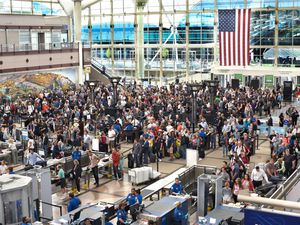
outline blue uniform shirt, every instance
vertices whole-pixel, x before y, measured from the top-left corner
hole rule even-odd
[[[174,211],[174,219],[176,222],[180,222],[184,221],[184,216],[182,211],[181,208],[176,207]]]
[[[109,222],[105,222],[105,225],[113,225],[113,223]]]
[[[126,199],[126,201],[127,201],[129,206],[134,205],[137,201],[137,196],[130,193],[130,195],[129,193]]]
[[[73,197],[69,202],[67,209],[68,209],[68,212],[72,211],[76,209],[80,206],[81,202],[80,202],[79,198],[75,197]]]
[[[80,160],[81,156],[81,152],[79,151],[74,151],[72,154],[72,159],[75,160]]]
[[[174,183],[171,187],[171,193],[182,194],[183,192],[183,187],[181,183],[178,184]]]
[[[139,204],[143,204],[142,203],[143,198],[141,194],[138,194],[136,198],[137,198]]]
[[[121,219],[125,222],[127,219],[127,214],[125,210],[121,209],[120,208],[117,212],[117,218],[118,222],[120,218]]]

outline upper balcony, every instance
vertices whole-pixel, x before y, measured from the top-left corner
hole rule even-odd
[[[90,64],[91,56],[91,50],[89,44],[84,44],[80,47],[79,43],[51,43],[49,44],[27,44],[23,45],[17,44],[0,44],[0,73],[7,73],[25,71],[46,69],[68,67],[79,66],[80,62],[81,54],[82,56],[82,65],[86,65]]]

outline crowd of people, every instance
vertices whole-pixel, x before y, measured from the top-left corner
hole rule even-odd
[[[74,167],[70,176],[75,182],[78,193],[80,192],[81,162],[81,151],[88,151],[90,162],[89,166],[95,179],[95,185],[99,187],[99,181],[97,164],[100,160],[92,151],[92,139],[99,139],[98,151],[110,153],[113,163],[114,178],[118,180],[122,179],[122,170],[124,157],[120,151],[120,144],[122,140],[133,141],[133,148],[129,167],[140,167],[168,156],[170,161],[186,157],[186,148],[192,148],[198,150],[200,160],[204,158],[206,150],[221,147],[224,159],[224,164],[220,173],[224,178],[224,191],[230,187],[234,201],[240,188],[248,189],[252,191],[259,187],[263,178],[267,182],[275,182],[284,177],[288,176],[296,169],[299,145],[300,129],[297,125],[299,115],[296,108],[290,107],[286,113],[279,116],[279,125],[285,130],[283,135],[270,131],[273,125],[272,110],[282,107],[283,98],[280,86],[273,89],[261,89],[255,90],[249,87],[233,89],[229,86],[224,88],[219,86],[212,95],[212,90],[204,83],[195,94],[196,109],[196,117],[194,122],[191,115],[193,96],[188,83],[178,83],[160,87],[152,86],[144,87],[135,83],[128,85],[119,85],[118,95],[114,97],[113,87],[98,83],[93,90],[87,85],[82,85],[67,91],[59,89],[51,90],[44,90],[36,94],[15,97],[10,100],[2,99],[0,106],[0,113],[3,119],[0,134],[0,141],[18,140],[17,123],[22,127],[27,128],[28,134],[27,146],[24,151],[23,163],[30,166],[39,165],[44,166],[49,158],[58,159],[71,155],[74,162]],[[266,125],[268,126],[271,148],[270,159],[264,167],[257,166],[250,174],[249,168],[251,157],[255,151],[258,134],[258,127],[261,123],[260,117],[267,117]],[[63,195],[66,193],[66,174],[60,165],[57,169]],[[7,167],[3,161],[0,167],[0,175],[9,172]]]

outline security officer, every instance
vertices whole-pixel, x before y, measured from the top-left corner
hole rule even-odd
[[[73,193],[69,193],[70,200],[67,207],[68,212],[70,212],[80,207],[81,203],[80,199],[76,197],[75,197]],[[77,220],[80,216],[80,212],[76,213],[75,214],[73,219],[74,221]]]
[[[126,224],[127,216],[127,211],[126,213],[125,208],[126,204],[124,202],[119,204],[119,209],[117,211],[117,225],[122,225]]]
[[[133,187],[131,190],[131,193],[129,193],[126,199],[126,201],[129,207],[130,206],[131,206],[137,203],[137,196],[136,191]]]
[[[139,188],[137,191],[136,189],[136,197],[139,205],[140,204],[141,206],[143,199],[143,195],[142,197],[141,192]]]
[[[180,195],[184,193],[185,193],[185,192],[181,183],[179,180],[179,178],[175,178],[175,183],[171,186],[170,190],[170,194],[173,195]]]
[[[186,224],[187,218],[186,214],[185,216],[182,210],[182,204],[179,202],[175,202],[176,207],[174,211],[174,225],[182,225]]]

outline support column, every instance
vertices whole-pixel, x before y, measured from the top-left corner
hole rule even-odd
[[[81,42],[79,42],[78,50],[79,52],[79,64],[77,74],[77,78],[76,80],[77,84],[83,84],[84,80],[83,69],[83,47]]]
[[[279,19],[278,4],[278,0],[276,0],[275,13],[275,29],[274,46],[274,67],[277,67],[278,65],[278,27]]]
[[[218,17],[217,4],[217,0],[214,0],[214,65],[218,65],[217,60],[218,56],[217,54],[219,46],[218,41]]]
[[[74,22],[74,28],[75,38],[75,42],[80,42],[81,40],[81,18],[82,20],[81,15],[81,0],[74,0],[74,8],[73,12]]]
[[[186,0],[186,80],[187,82],[190,78],[189,73],[190,62],[189,64],[189,24],[190,26],[189,21],[189,0]]]
[[[68,40],[65,41],[69,43],[70,43],[74,42],[73,29],[72,30],[73,24],[72,26],[73,22],[73,19],[71,15],[69,18],[69,23],[68,36]]]
[[[115,69],[114,71],[114,34],[115,36],[114,31],[114,25],[113,8],[113,0],[111,0],[111,6],[110,10],[111,18],[110,22],[111,38],[111,67],[112,75],[115,76],[114,73]]]
[[[135,49],[134,60],[135,69],[134,74],[132,72],[132,77],[135,81],[136,83],[138,80],[138,63],[137,54],[138,44],[137,39],[138,41],[137,28],[137,7],[135,7],[134,16],[134,45]],[[131,53],[130,56],[132,56]]]
[[[144,27],[143,14],[144,8],[147,2],[147,0],[137,0],[136,2],[137,12],[138,16],[137,14],[137,48],[138,48],[136,52],[137,56],[137,78],[144,78]]]
[[[162,0],[159,0],[159,8],[160,12],[159,17],[159,41],[160,61],[160,86],[164,85],[163,84],[162,80],[163,78],[163,59],[162,55],[163,49],[163,30],[162,13],[163,8],[162,5]]]
[[[91,7],[89,7],[88,23],[88,27],[89,37],[89,43],[92,44],[92,29],[91,14]]]

